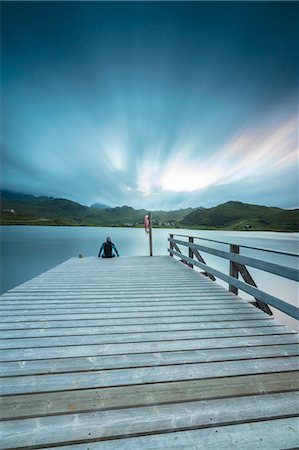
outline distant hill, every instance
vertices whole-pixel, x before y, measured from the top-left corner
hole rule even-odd
[[[56,225],[113,226],[143,226],[143,219],[147,211],[143,209],[138,210],[126,205],[114,208],[102,208],[85,206],[69,200],[43,196],[36,196],[16,193],[2,190],[1,195],[1,224]],[[221,205],[207,209],[201,207],[182,209],[171,211],[152,211],[153,226],[168,227],[210,229],[243,230],[245,229],[258,230],[281,231],[299,231],[299,210],[286,210],[278,208],[254,205],[231,201]]]
[[[110,209],[111,207],[104,204],[98,203],[93,203],[90,207],[90,208],[99,209]]]
[[[52,197],[28,195],[1,190],[1,224],[30,224],[53,225],[122,226],[137,226],[143,224],[144,215],[148,212],[144,209],[136,210],[126,205],[114,208],[106,207],[106,205],[87,207],[66,199],[57,199]],[[179,222],[188,214],[194,210],[191,208],[174,211],[159,211],[153,212],[153,224],[156,226],[178,226]]]
[[[18,202],[16,201],[25,202],[31,202],[44,200],[49,199],[54,199],[54,197],[44,196],[30,195],[32,194],[17,193],[7,190],[0,190],[1,198],[1,202],[10,201]]]
[[[163,211],[159,210],[157,211],[153,211],[153,221],[154,223],[161,222],[181,222],[187,215],[196,210],[195,208],[189,208],[170,211]]]
[[[3,211],[9,210],[14,210],[14,215],[9,218],[17,221],[18,219],[26,221],[35,220],[41,220],[45,222],[52,220],[53,221],[59,223],[63,221],[71,221],[82,218],[87,214],[89,208],[78,203],[65,199],[59,199],[51,197],[41,196],[37,196],[15,193],[8,191],[1,191],[1,212],[3,217]]]
[[[299,209],[288,210],[272,207],[261,206],[231,201],[224,204],[204,210],[198,209],[187,215],[182,221],[182,225],[199,228],[241,230],[246,229],[259,230],[292,231],[299,231]]]

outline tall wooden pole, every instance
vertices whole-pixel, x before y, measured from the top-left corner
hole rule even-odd
[[[152,238],[152,216],[150,211],[148,215],[149,219],[149,244],[150,256],[153,256]]]

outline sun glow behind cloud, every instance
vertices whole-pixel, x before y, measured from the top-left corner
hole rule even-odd
[[[215,183],[220,176],[213,167],[208,168],[206,163],[204,166],[202,163],[196,164],[186,163],[183,159],[180,163],[178,160],[175,164],[170,164],[170,166],[161,177],[160,183],[162,191],[186,192],[199,190],[207,187]]]
[[[190,159],[190,151],[186,151],[185,147],[179,148],[176,144],[173,150],[168,152],[168,161],[158,161],[152,153],[144,159],[140,172],[138,190],[148,196],[152,193],[163,192],[186,192],[199,191],[210,186],[219,186],[248,179],[255,179],[263,176],[267,178],[269,173],[278,175],[290,166],[295,165],[298,159],[298,147],[296,118],[291,118],[281,124],[265,125],[258,124],[250,127],[232,138],[222,147],[214,152],[203,152],[198,156],[194,153]]]

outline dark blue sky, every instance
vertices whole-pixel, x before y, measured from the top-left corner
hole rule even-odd
[[[31,193],[66,197],[87,204],[98,201],[114,206],[126,203],[135,207],[174,209],[184,206],[211,206],[229,200],[235,200],[286,207],[298,206],[297,137],[298,34],[297,15],[298,5],[294,2],[223,2],[2,2],[2,163],[2,184],[4,188]]]

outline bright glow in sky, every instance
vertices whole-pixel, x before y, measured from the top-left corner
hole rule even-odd
[[[285,207],[298,207],[298,191],[297,74],[298,60],[296,10],[296,2],[225,2],[120,2],[5,2],[2,7],[2,187],[20,192],[69,198],[84,204],[100,202],[114,206],[128,204],[136,208],[169,209],[191,206],[211,206],[231,200]]]

